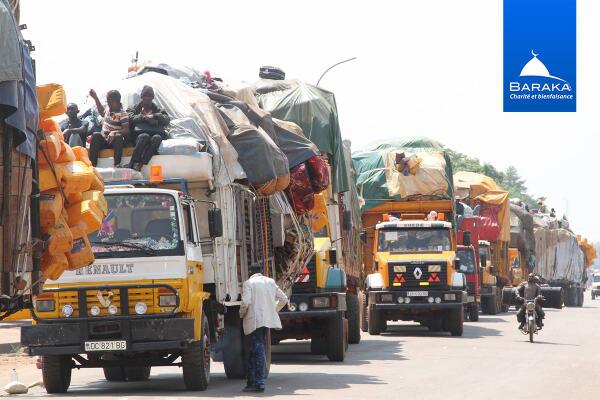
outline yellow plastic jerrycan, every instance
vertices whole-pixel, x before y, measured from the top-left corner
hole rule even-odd
[[[85,200],[84,201],[71,205],[67,209],[69,226],[73,227],[76,226],[80,226],[85,230],[85,234],[89,234],[99,229],[102,223],[102,215],[98,208],[93,201]]]
[[[59,144],[61,145],[60,153],[56,161],[58,163],[64,163],[69,162],[77,160],[76,159],[75,155],[72,149],[68,144],[63,141]]]
[[[46,233],[50,228],[56,225],[61,216],[61,214],[64,204],[63,196],[59,190],[54,189],[40,194],[40,226],[42,233]]]
[[[60,217],[56,225],[48,230],[48,234],[50,235],[50,239],[47,245],[47,249],[48,253],[52,255],[63,254],[70,251],[73,245],[73,237],[71,229],[68,226],[64,218]]]
[[[95,190],[99,191],[104,192],[105,187],[104,185],[104,181],[102,177],[96,168],[92,167],[94,173],[94,177],[90,186],[90,190]]]
[[[43,165],[56,162],[60,154],[61,150],[61,143],[63,143],[57,135],[53,134],[45,135],[45,139],[40,140],[39,144],[38,153],[38,159],[40,164]]]
[[[39,184],[41,192],[45,192],[52,189],[59,188],[63,174],[63,169],[59,167],[59,164],[55,164],[53,165],[40,165],[39,172]]]
[[[92,164],[89,158],[88,150],[85,148],[80,146],[76,146],[71,148],[75,156],[76,160],[85,163],[88,167],[92,167]]]
[[[61,253],[59,254],[53,255],[48,252],[45,252],[41,260],[41,265],[42,273],[43,277],[47,279],[54,280],[58,279],[62,274],[68,267],[68,260],[65,254]]]
[[[94,173],[92,169],[79,160],[62,164],[58,164],[62,170],[62,186],[65,193],[83,192],[89,190],[93,180],[94,180]]]
[[[97,208],[101,213],[102,217],[106,216],[108,212],[108,205],[106,200],[102,192],[97,190],[92,190],[82,193],[82,200],[87,200],[92,201]]]
[[[95,259],[90,243],[86,234],[81,226],[73,226],[71,230],[73,237],[73,245],[71,251],[66,253],[69,265],[68,270],[75,270],[93,263]]]

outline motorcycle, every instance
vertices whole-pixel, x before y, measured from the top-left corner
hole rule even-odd
[[[520,328],[520,331],[525,335],[529,335],[529,340],[532,344],[534,335],[539,333],[537,332],[541,329],[538,325],[538,315],[536,310],[538,301],[542,301],[545,299],[539,295],[537,299],[531,300],[525,300],[524,302],[526,314],[525,315],[525,324],[523,328]]]

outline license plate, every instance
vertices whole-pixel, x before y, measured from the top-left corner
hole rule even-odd
[[[103,351],[123,351],[127,349],[126,340],[119,340],[117,341],[89,341],[84,343],[86,352]]]
[[[416,296],[414,297],[421,296],[428,296],[428,291],[408,291],[407,294],[407,296]]]

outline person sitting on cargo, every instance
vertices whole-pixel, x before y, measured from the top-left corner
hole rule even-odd
[[[526,323],[525,316],[526,311],[525,306],[525,302],[529,300],[533,300],[537,298],[539,302],[536,302],[536,312],[538,317],[538,321],[536,321],[540,329],[543,327],[543,321],[545,314],[539,301],[543,298],[541,288],[537,282],[537,278],[534,273],[529,273],[527,281],[517,287],[515,301],[522,304],[517,314],[517,319],[520,324],[519,329],[523,329]]]
[[[129,115],[131,126],[130,142],[136,146],[128,167],[140,171],[143,165],[148,164],[153,155],[157,154],[160,145],[163,139],[168,139],[166,128],[170,121],[169,116],[154,103],[154,91],[152,87],[148,86],[144,86],[141,92],[141,100],[133,109],[129,110]]]
[[[78,117],[79,111],[78,106],[74,103],[68,103],[66,114],[68,118],[64,124],[61,127],[66,142],[72,147],[80,146],[85,147],[84,143],[85,143],[89,126],[87,121],[83,121]]]
[[[129,118],[121,103],[121,94],[116,90],[111,90],[107,93],[106,98],[108,107],[106,108],[102,105],[94,89],[91,89],[89,94],[95,102],[99,114],[103,116],[103,123],[101,132],[93,133],[90,145],[89,158],[93,165],[97,165],[100,150],[110,148],[114,148],[114,167],[121,167],[121,160],[124,143],[129,131]]]

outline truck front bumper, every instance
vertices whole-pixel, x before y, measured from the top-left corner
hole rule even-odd
[[[194,339],[194,320],[190,318],[122,319],[100,318],[94,321],[82,321],[43,323],[21,328],[21,344],[27,347],[28,355],[71,355],[85,353],[85,341],[103,341],[126,340],[126,350],[117,352],[121,353],[171,350],[176,351],[184,348]]]
[[[303,319],[325,319],[337,317],[336,316],[338,312],[347,310],[346,299],[346,293],[323,293],[292,294],[290,298],[290,304],[295,304],[295,310],[293,311],[286,307],[286,308],[279,312],[280,319],[284,320]],[[329,307],[315,308],[313,305],[313,298],[317,298],[319,297],[329,297],[331,306]],[[301,304],[306,304],[306,310],[302,311],[300,309]]]
[[[368,304],[376,310],[387,311],[426,312],[431,311],[454,309],[460,308],[467,300],[467,295],[465,291],[455,290],[428,290],[428,296],[408,296],[407,291],[373,291],[368,293]],[[439,303],[434,302],[432,303],[428,302],[428,297],[439,298],[443,301]],[[411,298],[409,303],[404,302],[399,303],[398,298],[406,299]],[[454,295],[454,300],[444,300],[446,295]],[[382,301],[382,298],[391,297],[391,301]]]

